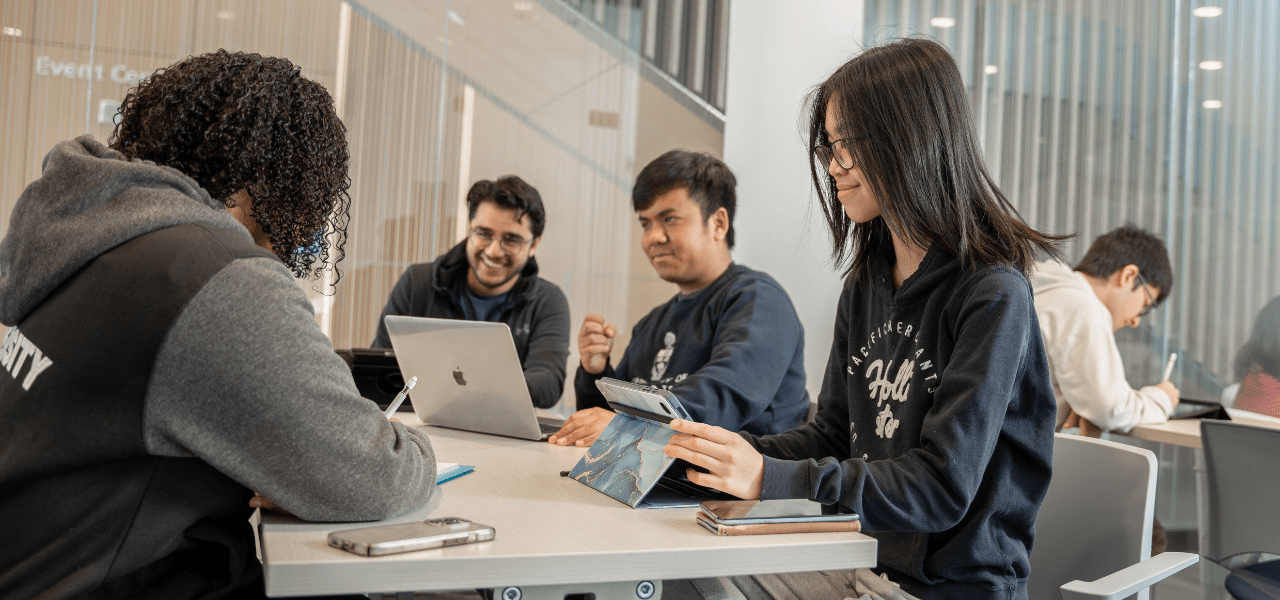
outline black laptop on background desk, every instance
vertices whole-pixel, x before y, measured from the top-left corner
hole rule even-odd
[[[337,354],[349,365],[358,390],[363,397],[375,402],[384,410],[393,400],[395,396],[405,385],[395,353],[392,349],[376,348],[353,348],[349,350],[336,350]],[[408,403],[403,403],[398,411],[412,411],[412,406]]]
[[[1231,420],[1225,408],[1219,403],[1209,401],[1185,398],[1181,398],[1178,405],[1170,415],[1168,419],[1200,419]]]

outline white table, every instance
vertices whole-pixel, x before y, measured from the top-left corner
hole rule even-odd
[[[432,502],[422,509],[381,523],[395,523],[454,515],[495,527],[495,541],[372,558],[360,557],[327,546],[326,537],[330,531],[374,525],[369,523],[310,523],[288,516],[264,512],[259,530],[268,596],[354,593],[426,591],[582,583],[585,593],[593,583],[693,578],[870,567],[875,565],[876,540],[858,533],[816,533],[722,537],[713,535],[695,523],[695,508],[635,510],[560,474],[572,467],[586,450],[419,425],[410,412],[398,417],[408,425],[421,427],[431,438],[439,461],[475,465],[475,472],[442,484]]]

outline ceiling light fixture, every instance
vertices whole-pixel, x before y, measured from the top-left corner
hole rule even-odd
[[[989,64],[984,67],[984,72],[989,75],[998,74],[999,70],[998,66],[991,64]]]
[[[1223,102],[1220,100],[1214,99],[1210,99],[1202,102],[1202,107],[1206,109],[1219,109],[1223,107]]]
[[[5,35],[16,37],[22,37],[22,32],[20,29],[11,27],[4,27],[0,28],[0,32],[1,32]]]
[[[1195,9],[1191,12],[1195,16],[1205,18],[1211,18],[1221,16],[1224,12],[1221,7],[1213,6],[1203,6]]]
[[[930,20],[930,25],[937,28],[949,28],[956,25],[956,19],[949,17],[935,17]]]
[[[219,19],[226,20],[230,20],[235,18],[235,13],[231,11],[225,10],[220,10],[215,13],[215,16]]]
[[[1222,61],[1212,60],[1208,60],[1202,61],[1198,65],[1200,69],[1210,71],[1218,70],[1222,69],[1224,65]]]

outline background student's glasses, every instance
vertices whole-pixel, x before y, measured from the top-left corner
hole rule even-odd
[[[1155,298],[1151,293],[1147,284],[1139,271],[1135,274],[1150,303],[1143,307],[1137,316],[1140,317],[1144,317],[1157,307],[1157,302]]]
[[[512,254],[518,252],[531,242],[530,240],[511,234],[506,234],[498,238],[500,247],[505,253]],[[471,229],[470,236],[473,243],[479,248],[487,248],[491,245],[495,238],[494,232],[486,228],[477,227]]]

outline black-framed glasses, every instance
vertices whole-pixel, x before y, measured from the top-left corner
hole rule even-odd
[[[1147,284],[1139,271],[1135,274],[1150,303],[1144,307],[1138,314],[1138,317],[1144,317],[1157,307],[1157,302],[1155,298],[1151,293]]]
[[[829,166],[833,158],[841,167],[847,170],[854,168],[856,163],[852,153],[848,147],[846,140],[842,139],[838,139],[833,141],[826,145],[820,144],[814,146],[812,152],[817,159],[825,168]]]
[[[520,251],[532,241],[514,234],[505,234],[497,238],[501,249],[508,254],[513,254]],[[470,237],[472,242],[479,248],[488,248],[495,239],[495,235],[493,231],[482,227],[475,227],[470,230]]]

